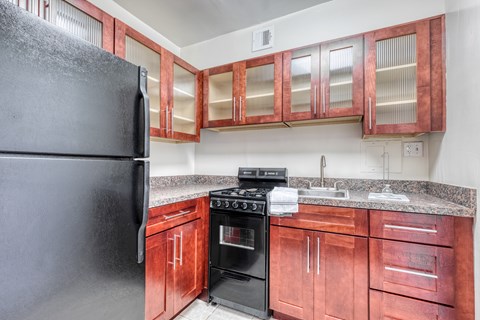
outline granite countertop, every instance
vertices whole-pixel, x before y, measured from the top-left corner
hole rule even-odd
[[[364,209],[368,209],[406,212],[471,217],[475,217],[475,209],[470,208],[429,195],[421,193],[405,193],[411,202],[382,201],[378,200],[368,200],[368,191],[349,191],[350,199],[345,200],[331,199],[319,199],[303,197],[299,197],[299,203],[306,204],[345,207]],[[155,187],[151,187],[150,192],[150,208],[201,197],[208,196],[210,191],[233,187],[236,185],[214,184],[184,184],[185,185]]]
[[[236,185],[214,184],[183,184],[185,185],[154,187],[150,187],[149,202],[149,208],[156,207],[173,203],[208,196],[210,191],[233,187]]]
[[[420,213],[442,215],[460,216],[467,217],[475,217],[475,209],[470,208],[451,202],[430,195],[419,193],[403,193],[409,198],[410,202],[387,201],[375,200],[368,200],[368,196],[369,192],[365,191],[349,191],[350,198],[346,200],[330,199],[317,199],[313,198],[299,197],[299,203],[306,204],[344,207],[379,210],[408,212],[413,213]]]

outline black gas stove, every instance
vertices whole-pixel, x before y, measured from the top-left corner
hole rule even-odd
[[[239,187],[210,192],[210,235],[209,274],[209,296],[212,301],[256,316],[265,319],[269,317],[268,306],[268,257],[269,225],[267,213],[267,194],[276,186],[288,186],[287,168],[240,168],[238,176],[239,180]]]
[[[283,168],[240,168],[238,176],[239,180],[239,187],[220,190],[210,192],[210,208],[238,212],[261,214],[266,215],[266,201],[267,193],[271,191],[275,186],[288,186],[288,178],[287,169]]]

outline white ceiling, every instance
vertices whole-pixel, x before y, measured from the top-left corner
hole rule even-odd
[[[178,46],[182,47],[207,40],[227,33],[255,25],[332,0],[139,0],[135,1],[127,0],[113,0],[118,4],[160,33]]]

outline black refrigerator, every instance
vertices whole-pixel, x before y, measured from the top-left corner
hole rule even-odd
[[[145,276],[144,254],[145,226],[148,215],[149,168],[149,105],[146,90],[146,71],[69,34],[4,0],[0,0],[0,319],[5,320],[108,320],[144,320]]]

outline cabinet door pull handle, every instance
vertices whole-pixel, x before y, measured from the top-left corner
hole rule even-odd
[[[236,122],[236,97],[233,97],[233,122]]]
[[[326,112],[326,92],[325,85],[323,85],[322,88],[322,113],[325,114]]]
[[[242,121],[242,96],[240,96],[239,99],[240,100],[239,103],[240,103],[239,108],[239,121]]]
[[[176,255],[176,236],[175,234],[173,238],[168,238],[168,240],[173,241],[173,260],[171,263],[170,261],[167,263],[172,264],[173,264],[173,268],[175,271],[176,267],[176,258],[177,260]]]
[[[179,263],[180,261],[180,266],[184,265],[183,264],[183,230],[180,234],[180,258]]]
[[[169,121],[168,110],[168,106],[167,104],[165,111],[165,117],[166,125],[164,129],[164,130],[168,132],[169,130],[168,131],[169,125]]]
[[[185,215],[191,212],[192,211],[181,211],[177,214],[171,215],[169,216],[165,216],[165,218],[166,220],[174,218],[180,216]]]
[[[371,97],[369,97],[368,100],[368,105],[369,121],[369,130],[372,130],[372,108]]]
[[[421,272],[414,271],[410,270],[392,267],[385,266],[385,270],[396,272],[409,274],[423,277],[435,279],[439,279],[437,275]]]
[[[315,85],[314,88],[314,115],[318,114],[317,113],[317,85]]]
[[[173,107],[171,111],[171,116],[170,131],[173,132],[174,122],[174,112]]]
[[[407,231],[411,231],[429,233],[435,233],[439,232],[437,230],[421,228],[410,227],[394,225],[386,224],[385,223],[384,228],[402,230]]]
[[[311,237],[307,236],[307,273],[310,273],[310,238]]]
[[[320,239],[321,238],[317,237],[317,275],[321,274],[320,273]]]

